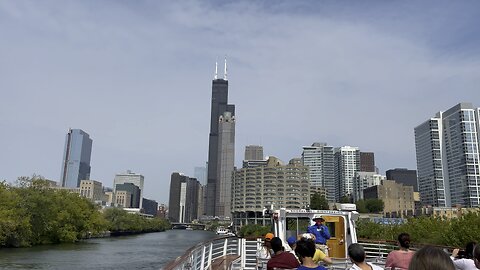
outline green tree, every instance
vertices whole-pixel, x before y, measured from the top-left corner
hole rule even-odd
[[[329,205],[327,199],[322,195],[318,192],[316,192],[311,195],[310,206],[310,208],[314,210],[327,210],[329,209]]]
[[[362,200],[358,200],[355,204],[356,204],[357,211],[360,213],[368,213],[368,209],[366,207],[365,200],[361,199]]]
[[[365,201],[365,206],[369,213],[378,213],[383,211],[384,207],[384,202],[380,199],[368,199],[366,200]]]
[[[254,238],[252,237],[258,238],[262,237],[266,234],[271,231],[270,227],[258,225],[259,224],[249,224],[242,226],[239,233],[240,237],[249,238]]]
[[[350,203],[352,202],[352,198],[349,196],[344,196],[340,198],[340,203]]]

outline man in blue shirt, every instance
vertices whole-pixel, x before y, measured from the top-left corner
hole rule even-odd
[[[308,227],[307,232],[313,234],[315,237],[315,243],[317,248],[321,250],[328,256],[328,251],[327,240],[331,238],[328,227],[323,224],[325,220],[324,219],[323,217],[319,215],[315,215],[312,220],[316,223],[313,225]]]

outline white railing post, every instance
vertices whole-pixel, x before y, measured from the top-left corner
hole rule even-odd
[[[211,267],[212,259],[213,243],[214,242],[210,243],[209,253],[207,265],[207,268],[210,268]]]
[[[228,238],[226,238],[224,242],[223,252],[223,256],[226,256],[227,254],[228,240]]]
[[[243,269],[245,268],[246,260],[246,240],[247,239],[243,238],[241,240],[242,245],[241,243],[241,254],[243,254],[243,256],[241,256],[241,268]]]
[[[200,269],[202,270],[206,269],[204,268],[205,262],[205,256],[206,250],[206,246],[203,246],[203,248],[201,260],[201,265]]]

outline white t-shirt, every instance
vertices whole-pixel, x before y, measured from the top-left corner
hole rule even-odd
[[[466,259],[462,258],[464,259],[459,259],[453,260],[453,262],[455,266],[456,269],[463,270],[477,270],[473,259]]]
[[[381,267],[368,262],[367,263],[368,265],[372,267],[373,270],[383,270],[385,269]],[[353,264],[353,266],[349,269],[352,270],[360,270],[362,269],[355,264]]]

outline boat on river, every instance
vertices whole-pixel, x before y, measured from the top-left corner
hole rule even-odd
[[[319,210],[287,209],[283,208],[271,212],[272,224],[272,232],[283,241],[285,250],[290,250],[286,240],[289,236],[296,236],[305,232],[308,226],[313,224],[312,218],[316,215],[320,215],[325,219],[325,223],[329,228],[332,237],[326,242],[329,249],[329,256],[333,259],[333,264],[328,266],[329,269],[347,269],[352,265],[347,255],[347,249],[350,244],[357,243],[357,239],[355,223],[358,219],[360,215],[356,211],[355,205],[349,204],[342,204],[339,210]],[[234,270],[241,269],[257,269],[256,251],[262,244],[262,239],[249,239],[233,237],[221,237],[197,245],[188,250],[184,255],[171,262],[162,269],[166,270],[189,269],[196,269],[200,270],[209,269],[230,269]],[[384,265],[384,261],[389,251],[394,249],[393,245],[384,245],[373,243],[363,243],[367,254],[367,260],[380,265]]]

